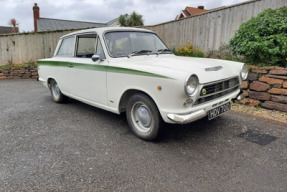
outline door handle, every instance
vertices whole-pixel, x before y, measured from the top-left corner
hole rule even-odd
[[[74,67],[72,64],[67,64],[67,66],[71,68]]]

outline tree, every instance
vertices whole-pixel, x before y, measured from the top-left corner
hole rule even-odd
[[[15,28],[16,27],[18,26],[18,23],[15,18],[13,18],[9,20],[8,25],[9,25]]]
[[[143,20],[142,15],[138,14],[134,11],[133,12],[130,16],[126,14],[124,15],[120,15],[119,20],[120,27],[121,26],[127,27],[138,26],[143,26],[144,24]]]
[[[119,20],[120,27],[121,26],[127,26],[127,19],[128,15],[126,14],[124,15],[120,15]]]
[[[278,65],[287,67],[287,7],[283,7],[276,10],[268,9],[263,12],[256,17],[252,18],[247,22],[242,24],[237,32],[230,42],[230,46],[231,50],[234,55],[244,55],[248,63],[260,65],[261,64]]]
[[[12,32],[19,32],[19,28],[18,27],[19,23],[17,22],[15,18],[13,18],[9,20],[8,25],[12,26],[13,27]]]

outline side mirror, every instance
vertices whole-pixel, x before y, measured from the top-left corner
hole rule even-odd
[[[92,60],[95,62],[100,60],[100,56],[98,55],[94,55],[96,54],[92,55]]]

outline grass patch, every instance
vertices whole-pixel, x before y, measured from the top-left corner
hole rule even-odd
[[[18,68],[27,68],[36,67],[37,65],[37,63],[35,62],[31,62],[33,61],[21,64],[13,64],[12,62],[8,62],[8,64],[1,66],[0,67],[1,70],[8,70]]]

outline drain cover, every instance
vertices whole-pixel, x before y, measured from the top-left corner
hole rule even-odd
[[[268,144],[277,139],[276,137],[266,134],[261,134],[256,131],[249,130],[245,132],[238,135],[236,135],[240,138],[242,138],[248,141],[258,144],[262,146],[264,146]]]

